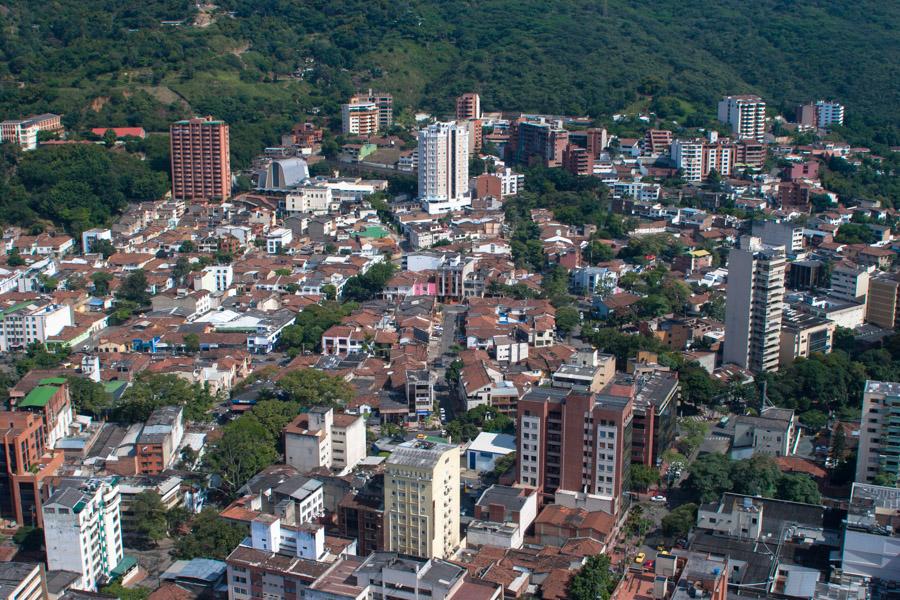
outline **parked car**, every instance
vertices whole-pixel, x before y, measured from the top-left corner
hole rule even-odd
[[[634,560],[635,564],[643,564],[646,557],[646,554],[643,552],[639,552],[636,556]]]
[[[667,498],[665,496],[661,495],[656,495],[651,498],[651,501],[654,502],[663,503],[667,502]]]

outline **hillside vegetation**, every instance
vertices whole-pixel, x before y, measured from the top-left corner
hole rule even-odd
[[[226,0],[199,10],[188,0],[146,0],[139,3],[110,0],[13,0],[0,8],[0,112],[9,117],[46,110],[64,113],[69,128],[128,123],[162,131],[173,117],[209,113],[233,123],[234,157],[242,164],[264,144],[276,141],[278,132],[314,108],[336,117],[340,100],[359,87],[370,85],[395,93],[399,106],[450,112],[454,97],[462,91],[479,90],[486,108],[586,114],[599,118],[643,103],[678,122],[700,125],[712,118],[716,100],[725,93],[759,92],[777,109],[817,97],[836,97],[848,106],[847,134],[876,143],[900,144],[900,44],[896,43],[900,21],[900,3],[875,0],[820,2],[816,0],[723,0],[713,3],[696,0],[538,0],[426,1],[416,0]]]

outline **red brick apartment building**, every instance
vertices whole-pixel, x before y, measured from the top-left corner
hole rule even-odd
[[[176,199],[228,199],[231,195],[231,181],[229,128],[227,124],[209,117],[179,121],[170,126],[170,140],[173,195]]]
[[[558,490],[587,493],[608,498],[611,513],[617,514],[623,493],[627,486],[632,443],[633,402],[628,392],[624,394],[609,385],[599,394],[556,388],[535,388],[519,401],[517,420],[519,430],[517,476],[517,483],[539,489],[547,500]]]
[[[567,171],[575,175],[593,175],[594,158],[587,149],[569,144],[563,152],[562,166]]]
[[[465,93],[457,98],[456,103],[456,119],[462,121],[462,120],[477,119],[481,119],[481,111],[480,98],[477,93]]]
[[[43,480],[54,475],[65,459],[63,453],[47,450],[47,430],[41,415],[23,411],[16,412],[2,411],[0,415],[0,434],[2,438],[0,449],[0,514],[13,519],[20,525],[42,527],[42,501],[47,498]]]

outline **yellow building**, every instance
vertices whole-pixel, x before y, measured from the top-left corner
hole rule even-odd
[[[460,539],[460,456],[458,446],[417,440],[400,444],[386,461],[384,493],[385,535],[389,550],[402,554],[424,558],[447,558],[458,548]]]

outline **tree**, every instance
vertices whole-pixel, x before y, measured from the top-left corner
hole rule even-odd
[[[140,374],[123,396],[120,403],[114,410],[115,417],[122,422],[133,423],[145,421],[155,409],[167,406],[184,406],[184,417],[189,420],[201,420],[205,418],[214,400],[205,387],[197,383],[191,383],[178,375],[145,372]]]
[[[281,433],[284,427],[298,415],[300,403],[292,401],[270,400],[262,400],[256,404],[245,418],[258,422],[267,433],[266,438],[273,447],[278,447],[282,440]]]
[[[839,423],[835,428],[832,440],[831,456],[837,461],[843,460],[847,451],[846,435],[843,427]]]
[[[323,406],[333,406],[339,404],[346,404],[353,396],[353,387],[342,378],[329,375],[319,370],[307,368],[289,372],[276,382],[276,386],[283,396],[297,403],[300,407]]]
[[[148,588],[139,586],[128,588],[122,585],[120,581],[116,581],[100,588],[100,592],[109,596],[123,600],[146,600],[153,591]]]
[[[660,475],[658,470],[652,467],[639,463],[631,464],[630,471],[630,477],[632,489],[636,491],[645,492],[652,486],[659,482]]]
[[[697,406],[710,406],[714,404],[717,397],[721,391],[721,384],[712,378],[706,370],[695,360],[682,366],[679,370],[679,379],[682,395],[682,401]]]
[[[682,538],[686,537],[695,523],[697,518],[698,506],[692,503],[680,505],[663,518],[661,522],[661,527],[664,535],[671,538]]]
[[[154,543],[166,537],[168,530],[168,523],[166,517],[166,509],[158,494],[152,491],[145,491],[136,495],[132,503],[131,508],[134,518],[135,532],[146,542]]]
[[[112,398],[106,391],[102,385],[84,377],[72,376],[67,377],[69,392],[73,408],[78,413],[86,413],[91,415],[96,418],[102,416],[111,406]]]
[[[356,301],[360,302],[370,300],[378,296],[381,292],[387,282],[396,270],[396,266],[389,262],[381,262],[371,267],[365,274],[353,276],[347,280],[342,291],[342,297],[347,300]]]
[[[606,555],[596,555],[588,558],[584,565],[571,579],[568,586],[568,597],[572,600],[608,600],[619,581],[610,569],[610,558]]]
[[[7,265],[11,267],[16,267],[23,266],[27,263],[21,256],[17,248],[14,248],[7,256]]]
[[[816,484],[810,476],[804,473],[785,473],[780,476],[777,485],[777,498],[790,501],[817,505],[821,503],[821,496]]]
[[[228,495],[233,494],[256,473],[274,463],[278,457],[277,451],[270,442],[271,434],[259,421],[242,417],[228,424],[224,429],[223,435],[208,454],[206,462],[211,472],[220,479],[219,488]]]
[[[731,466],[730,476],[733,483],[732,491],[736,493],[754,496],[773,497],[777,489],[781,473],[773,459],[768,456],[754,456],[748,459],[734,462]]]
[[[217,560],[224,560],[241,542],[246,534],[243,528],[220,519],[217,510],[213,508],[205,508],[191,521],[190,534],[176,538],[173,554],[176,559],[183,560],[190,560],[194,558],[209,558]]]
[[[557,330],[564,336],[572,332],[580,323],[581,319],[579,311],[575,307],[569,306],[564,306],[557,309],[555,318]]]
[[[706,454],[697,458],[690,467],[690,474],[681,487],[693,498],[701,502],[710,502],[719,498],[722,492],[732,488],[730,460],[727,456],[720,454]]]
[[[113,279],[113,274],[103,271],[97,271],[91,275],[91,279],[93,286],[95,295],[100,296],[104,296],[108,295],[110,291],[109,284]]]
[[[104,259],[107,259],[115,253],[116,249],[110,240],[104,239],[96,239],[91,244],[91,253],[98,253],[102,255]]]
[[[186,353],[195,353],[200,351],[200,342],[198,334],[194,333],[190,333],[185,335],[183,339]]]
[[[117,293],[118,298],[132,302],[139,306],[144,306],[150,303],[150,295],[147,289],[149,285],[145,272],[141,269],[137,269],[129,274],[124,280]]]

